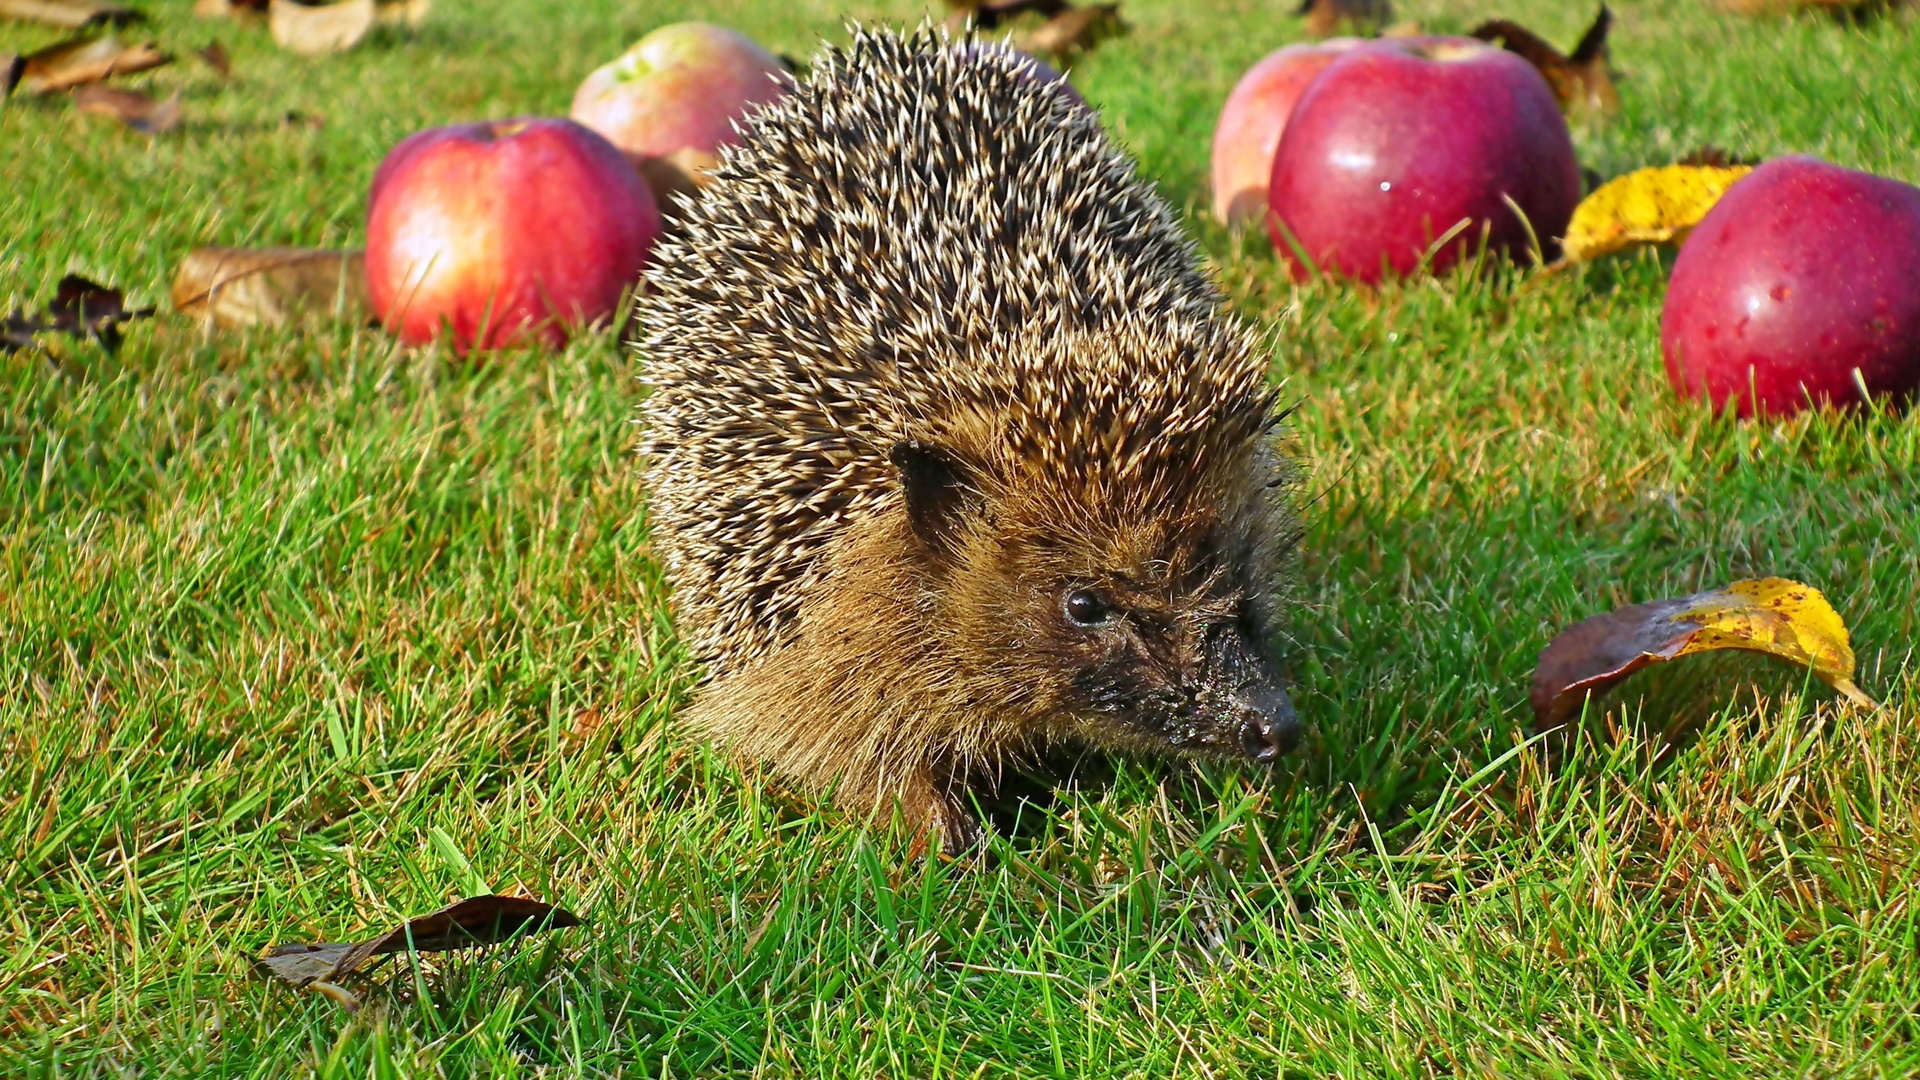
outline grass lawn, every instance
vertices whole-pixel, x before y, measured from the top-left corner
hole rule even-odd
[[[1262,239],[1234,238],[1201,216],[1211,120],[1240,70],[1303,31],[1289,0],[1126,0],[1133,33],[1086,58],[1073,78],[1197,231],[1240,309],[1271,326],[1312,481],[1293,665],[1308,743],[1276,772],[1136,762],[1027,811],[988,867],[929,864],[682,737],[672,718],[688,684],[667,616],[633,455],[637,363],[610,336],[468,364],[344,325],[212,334],[171,313],[133,326],[117,355],[83,343],[0,356],[0,1075],[319,1076],[1908,1076],[1920,1068],[1920,422],[1901,416],[1737,424],[1676,403],[1665,386],[1656,328],[1671,253],[1624,257],[1572,273],[1426,281],[1369,293],[1286,285]],[[174,266],[194,244],[358,245],[371,171],[390,144],[426,124],[564,110],[582,76],[654,25],[698,15],[803,57],[851,17],[917,21],[909,3],[440,0],[426,26],[324,61],[279,53],[263,29],[192,19],[187,0],[147,0],[153,35],[182,61],[128,82],[184,96],[186,128],[152,141],[55,101],[12,100],[0,114],[0,305],[40,304],[70,269],[163,304]],[[1606,176],[1712,144],[1752,157],[1800,152],[1920,182],[1920,40],[1913,20],[1742,19],[1693,0],[1618,0],[1622,117],[1576,136],[1584,165]],[[1851,624],[1873,713],[1848,708],[1802,674],[1757,658],[1702,658],[1632,682],[1563,742],[1526,744],[1531,663],[1557,627],[1600,610],[1770,573],[1820,585]],[[246,959],[274,941],[351,940],[470,893],[524,888],[591,921],[510,949],[382,967],[360,1013],[253,977]],[[1401,1],[1399,16],[1454,32],[1503,14],[1569,45],[1593,13],[1582,3]],[[0,23],[0,52],[37,49],[58,31]],[[189,54],[215,38],[234,56],[231,85]]]

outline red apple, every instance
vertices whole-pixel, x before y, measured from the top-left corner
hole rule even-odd
[[[736,30],[710,24],[687,21],[662,27],[640,39],[620,58],[592,72],[577,90],[569,116],[600,133],[634,160],[664,203],[669,192],[690,191],[716,162],[719,148],[737,141],[733,125],[754,107],[779,99],[792,81],[779,58]]]
[[[1732,400],[1740,416],[1787,415],[1811,405],[1860,405],[1868,394],[1909,400],[1920,387],[1920,187],[1798,156],[1770,161],[1731,187],[1691,233],[1673,267],[1661,323],[1661,341],[1670,382],[1684,398],[1705,394],[1716,412]]]
[[[1440,273],[1477,248],[1484,228],[1491,250],[1523,254],[1531,245],[1527,227],[1506,203],[1511,198],[1550,255],[1580,196],[1580,177],[1570,136],[1550,87],[1531,64],[1500,48],[1469,38],[1419,37],[1381,40],[1348,51],[1311,82],[1287,122],[1272,164],[1268,196],[1274,239],[1300,281],[1309,273],[1295,256],[1288,234],[1323,271],[1369,283],[1414,271],[1437,241],[1466,221],[1455,241],[1432,253],[1431,269]]]
[[[1211,159],[1213,214],[1222,223],[1234,224],[1263,218],[1267,208],[1267,190],[1275,152],[1289,117],[1308,84],[1336,59],[1363,41],[1359,38],[1341,37],[1314,44],[1291,44],[1267,55],[1244,74],[1227,97],[1213,136]]]
[[[571,327],[607,318],[634,282],[662,226],[653,196],[631,163],[602,137],[566,119],[518,119],[437,128],[414,134],[395,147],[377,169],[370,194],[365,268],[371,306],[390,330],[412,345],[430,340],[445,327],[458,351],[506,346],[533,337],[555,348],[565,343]]]

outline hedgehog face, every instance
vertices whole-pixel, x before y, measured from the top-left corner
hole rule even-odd
[[[938,627],[970,647],[957,651],[971,698],[992,702],[1031,731],[1079,738],[1110,749],[1275,760],[1298,742],[1299,723],[1271,658],[1258,536],[1265,519],[1256,511],[1234,516],[1219,508],[1148,506],[1107,514],[1060,500],[1058,489],[1036,499],[1032,483],[984,483],[952,457],[923,444],[905,444],[892,455],[903,480],[909,522],[931,574],[940,577]]]
[[[1230,574],[1215,571],[1188,585],[1176,554],[1143,567],[1114,568],[1088,578],[1068,579],[1034,597],[1035,606],[1053,609],[1037,613],[1035,647],[1065,679],[1060,705],[1078,720],[1077,733],[1094,742],[1124,750],[1171,751],[1272,761],[1293,748],[1300,734],[1291,702],[1266,651],[1267,629]]]

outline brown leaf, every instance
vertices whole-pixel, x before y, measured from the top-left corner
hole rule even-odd
[[[127,306],[122,292],[79,275],[68,274],[58,283],[54,299],[49,305],[47,311],[63,329],[72,330],[81,327],[95,327],[151,316],[154,309],[134,309]]]
[[[1089,51],[1102,41],[1125,33],[1128,28],[1118,14],[1119,4],[1114,2],[1067,9],[1050,18],[1026,36],[1020,46],[1022,51],[1049,55],[1063,63],[1077,53]]]
[[[1603,3],[1594,21],[1570,55],[1563,55],[1536,34],[1517,23],[1507,20],[1491,20],[1474,29],[1470,36],[1499,45],[1525,59],[1541,72],[1564,110],[1570,113],[1603,116],[1617,112],[1620,104],[1608,64],[1607,37],[1613,17],[1609,8]]]
[[[371,318],[364,275],[364,259],[361,252],[294,248],[246,249],[206,246],[190,252],[178,269],[170,291],[177,310],[224,327],[279,326],[305,311],[327,312],[343,319],[364,323]]]
[[[106,0],[0,0],[0,19],[41,22],[68,29],[81,29],[104,25],[123,25],[145,21],[144,13]]]
[[[323,943],[319,944],[297,944],[273,946],[267,953],[255,960],[256,966],[267,974],[293,984],[303,986],[332,976],[342,959],[356,946],[352,943]]]
[[[271,0],[268,11],[269,27],[275,42],[292,52],[307,55],[321,55],[350,49],[365,37],[374,24],[377,15],[375,0],[348,0],[314,7],[291,0]]]
[[[217,40],[195,51],[196,55],[217,72],[223,80],[232,78],[230,57],[222,44]]]
[[[52,329],[51,325],[36,317],[22,311],[13,311],[0,319],[0,351],[10,352],[31,347],[35,344],[37,334],[45,330]]]
[[[98,339],[110,352],[117,347],[120,339],[119,328],[123,323],[153,315],[153,309],[134,309],[127,306],[122,292],[70,273],[57,284],[54,297],[39,316],[16,310],[0,321],[0,347],[9,350],[31,347],[38,333],[55,332]]]
[[[206,18],[227,18],[249,22],[257,21],[266,17],[270,0],[196,0],[193,11],[196,16]]]
[[[1600,692],[1648,665],[1699,652],[1729,648],[1760,652],[1805,666],[1852,701],[1871,707],[1873,703],[1852,682],[1854,659],[1844,622],[1817,589],[1786,578],[1742,580],[1721,589],[1626,607],[1581,621],[1559,633],[1541,654],[1531,683],[1530,700],[1539,725],[1559,724],[1577,713],[1589,694]]]
[[[75,106],[81,113],[106,116],[118,120],[133,130],[150,135],[160,134],[178,127],[184,117],[178,90],[161,102],[144,93],[97,85],[82,87],[74,96]]]
[[[158,50],[153,42],[129,45],[109,34],[96,38],[79,37],[60,42],[26,56],[19,86],[29,93],[43,94],[101,81],[117,74],[127,74],[151,69],[171,62],[171,56]]]
[[[463,900],[416,919],[356,948],[362,959],[381,954],[406,951],[427,952],[454,951],[497,943],[517,936],[531,924],[539,923],[530,932],[579,926],[582,920],[566,910],[533,898],[487,895]]]
[[[423,24],[431,9],[432,0],[376,0],[376,22],[381,25],[394,25],[417,28]]]
[[[1054,18],[1072,7],[1068,0],[981,0],[976,3],[950,3],[956,10],[948,22],[957,26],[969,23],[980,30],[990,30],[1025,15],[1036,15],[1046,18]]]
[[[1761,159],[1755,157],[1735,155],[1720,147],[1708,144],[1696,148],[1680,158],[1674,163],[1680,165],[1725,169],[1737,167],[1752,167],[1761,163]]]
[[[1308,31],[1313,37],[1324,38],[1343,32],[1355,33],[1363,36],[1375,32],[1392,21],[1392,9],[1389,0],[1304,0],[1294,14],[1306,17]]]
[[[638,170],[658,199],[663,213],[677,214],[681,203],[679,196],[693,194],[711,181],[712,173],[721,161],[716,154],[698,147],[684,147],[666,155],[645,159],[638,164]]]
[[[1824,12],[1843,22],[1862,22],[1912,6],[1912,0],[1715,0],[1715,6],[1724,12],[1750,16],[1776,16],[1798,11]]]
[[[301,987],[324,984],[349,998],[353,996],[333,984],[357,971],[375,955],[411,951],[418,953],[452,951],[494,944],[522,934],[580,925],[581,919],[566,910],[537,900],[496,895],[467,898],[430,914],[413,919],[381,936],[357,943],[292,944],[275,946],[254,961],[258,971]]]

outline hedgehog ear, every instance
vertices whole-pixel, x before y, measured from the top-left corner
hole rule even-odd
[[[900,472],[909,521],[916,536],[929,551],[943,558],[955,553],[961,519],[978,504],[978,493],[972,485],[967,469],[945,451],[928,443],[909,441],[896,444],[889,458]]]

